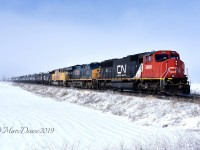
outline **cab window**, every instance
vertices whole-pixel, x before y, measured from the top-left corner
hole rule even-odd
[[[156,54],[155,56],[155,60],[158,62],[163,61],[169,59],[169,58],[168,54]]]
[[[143,61],[147,62],[151,62],[152,60],[152,56],[145,56],[145,60]]]
[[[152,56],[148,56],[148,61],[151,62],[152,60]]]
[[[170,54],[170,58],[173,59],[179,60],[177,59],[179,59],[179,55],[175,54]]]

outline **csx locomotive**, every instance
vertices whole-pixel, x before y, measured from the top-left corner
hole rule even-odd
[[[148,52],[131,55],[118,59],[112,59],[94,63],[78,65],[58,69],[51,71],[47,73],[40,73],[36,74],[17,77],[10,79],[15,82],[22,82],[35,83],[55,85],[60,85],[68,87],[86,88],[97,89],[104,89],[125,90],[127,89],[140,92],[164,93],[173,94],[186,94],[190,93],[190,86],[187,75],[185,73],[185,67],[184,63],[180,58],[179,54],[175,51],[167,50],[160,50],[158,51]]]

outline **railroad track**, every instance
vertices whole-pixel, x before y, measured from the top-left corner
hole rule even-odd
[[[127,95],[139,97],[152,97],[157,98],[163,100],[170,100],[174,101],[183,102],[195,103],[200,104],[200,94],[178,94],[174,95],[164,94],[159,94],[145,93],[141,93],[137,91],[132,91],[126,90],[128,91],[115,91],[113,92],[119,93],[125,95]]]
[[[134,96],[143,98],[147,97],[158,98],[156,99],[166,100],[170,100],[178,102],[184,102],[195,103],[200,104],[200,94],[178,94],[174,95],[160,94],[144,93],[138,92],[140,91],[126,90],[121,91],[119,90],[115,90],[109,89],[106,91],[110,91],[114,93],[112,94],[118,94],[128,96]],[[97,90],[93,89],[78,88],[74,88],[80,90],[80,91],[83,90],[89,90],[97,92],[104,92],[107,90],[103,89],[105,90],[95,89]],[[66,88],[66,89],[69,87],[65,87],[56,85],[50,85],[52,86],[54,86],[58,88]],[[16,85],[20,86],[20,84],[15,84],[17,83],[13,84]],[[49,85],[42,85],[45,86],[49,86]],[[36,84],[34,85],[39,85],[37,84]]]
[[[181,97],[185,97],[195,99],[199,99],[200,97],[200,95],[198,94],[177,94],[177,96]]]

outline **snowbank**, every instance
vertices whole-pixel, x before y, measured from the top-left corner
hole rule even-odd
[[[92,108],[97,110],[101,110],[103,112],[111,113],[115,115],[122,116],[126,117],[131,120],[135,123],[139,125],[147,126],[170,127],[176,127],[174,126],[182,127],[188,129],[200,129],[200,104],[187,103],[175,101],[166,100],[162,99],[158,99],[152,96],[144,97],[127,96],[125,95],[117,94],[111,91],[97,92],[98,91],[73,89],[61,87],[51,86],[47,86],[31,84],[14,84],[27,90],[43,96],[57,99],[59,101],[66,101],[72,103],[76,103],[80,105]]]
[[[200,94],[200,83],[192,83],[191,86],[191,93],[196,94]]]

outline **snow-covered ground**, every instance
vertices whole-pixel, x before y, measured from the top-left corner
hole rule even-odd
[[[200,144],[200,138],[199,134],[200,124],[200,105],[198,104],[173,102],[154,99],[150,97],[141,98],[121,95],[110,92],[95,92],[87,90],[79,90],[45,86],[31,85],[25,85],[22,87],[45,97],[39,96],[26,91],[18,87],[14,87],[6,83],[0,83],[0,149],[4,150],[38,149],[122,149],[125,147],[129,149],[141,149],[196,149]],[[77,104],[82,105],[87,107],[78,106]],[[101,110],[101,111],[94,110],[90,108]],[[102,111],[107,113],[102,113]]]
[[[200,94],[200,83],[192,83],[191,86],[191,93],[196,94]]]
[[[27,90],[43,96],[48,97],[54,98],[59,101],[63,101],[77,104],[83,106],[89,107],[103,112],[110,113],[116,115],[125,117],[134,122],[135,124],[145,126],[152,126],[161,127],[165,126],[172,127],[176,126],[187,129],[189,128],[196,129],[200,129],[200,103],[198,104],[179,102],[175,100],[172,101],[168,100],[155,98],[154,96],[139,97],[131,96],[124,95],[110,91],[105,91],[99,92],[88,90],[73,89],[61,87],[51,86],[45,86],[33,84],[16,84],[26,90]]]

